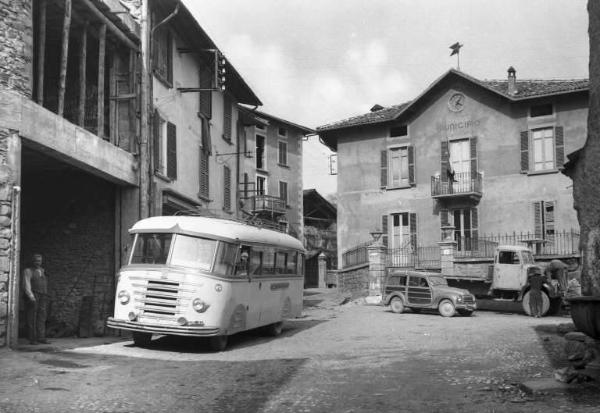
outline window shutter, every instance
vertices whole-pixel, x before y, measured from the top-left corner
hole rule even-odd
[[[529,156],[528,152],[529,142],[529,131],[522,131],[520,135],[521,147],[521,173],[528,173],[529,169]]]
[[[204,197],[208,198],[209,194],[209,165],[208,167],[209,154],[204,148],[200,148],[200,195]]]
[[[416,213],[409,213],[410,236],[411,244],[413,251],[416,252],[417,250],[417,220]]]
[[[555,127],[555,141],[556,169],[562,169],[564,162],[564,134],[562,125]]]
[[[210,132],[210,123],[208,119],[202,115],[201,117],[202,143],[203,150],[208,154],[206,155],[212,155],[212,144]]]
[[[555,201],[544,201],[544,226],[545,232],[543,235],[543,239],[553,239],[554,230],[555,226]]]
[[[224,95],[224,115],[223,122],[224,120],[223,131],[223,138],[227,141],[231,141],[232,123],[232,102],[228,95]]]
[[[477,158],[477,137],[475,136],[470,138],[470,146],[471,168],[471,179],[472,179],[476,180],[477,178],[478,167]]]
[[[543,234],[542,235],[543,230],[542,215],[542,201],[538,201],[533,203],[534,211],[534,227],[535,237],[537,238],[541,238]]]
[[[382,226],[382,233],[383,233],[382,237],[382,241],[383,245],[387,247],[388,245],[388,216],[386,215],[382,215],[382,220],[381,218]]]
[[[408,146],[407,149],[408,154],[408,158],[409,184],[412,186],[416,185],[415,176],[415,166],[414,151],[414,147],[412,146]]]
[[[382,150],[381,153],[381,180],[380,185],[381,187],[385,187],[387,186],[388,176],[388,159],[387,150]]]
[[[448,182],[449,158],[449,145],[447,140],[441,140],[441,165],[440,176],[442,182]]]
[[[248,195],[249,177],[248,173],[244,173],[243,182],[244,198],[248,198]]]
[[[177,179],[177,164],[176,129],[176,125],[169,122],[167,124],[167,172],[167,176],[172,179]]]
[[[161,148],[160,141],[160,118],[158,113],[155,109],[153,116],[152,128],[153,144],[153,152],[152,157],[154,165],[153,166],[154,171],[160,171],[160,152]]]
[[[205,89],[210,89],[213,87],[213,70],[211,66],[211,60],[202,62],[204,63],[199,73],[199,84],[200,88]],[[205,91],[199,91],[199,98],[200,114],[204,115],[209,120],[212,116],[212,90]]]
[[[471,208],[471,228],[472,246],[472,250],[477,252],[478,248],[478,212],[477,208],[473,207],[475,208]]]
[[[167,31],[167,36],[166,34],[167,42],[167,48],[166,52],[167,54],[166,58],[167,70],[166,76],[167,74],[167,80],[171,85],[173,82],[173,39],[172,35],[170,31]]]
[[[231,209],[231,172],[228,166],[224,165],[224,196],[223,207],[226,211],[230,211]]]
[[[440,209],[439,213],[440,217],[440,223],[442,227],[450,225],[449,224],[449,213],[448,209]]]

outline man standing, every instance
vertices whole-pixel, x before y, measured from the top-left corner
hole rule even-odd
[[[42,267],[42,255],[37,253],[32,255],[32,267],[28,267],[24,270],[23,277],[23,287],[26,297],[25,301],[26,305],[28,336],[30,344],[40,343],[45,344],[49,343],[45,338],[45,326],[47,315],[48,298],[47,289],[47,278]]]
[[[554,259],[545,267],[544,273],[548,279],[552,279],[557,280],[562,294],[565,294],[568,288],[568,268],[566,264],[559,260]]]

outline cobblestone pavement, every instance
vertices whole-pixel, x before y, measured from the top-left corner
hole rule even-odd
[[[554,369],[566,365],[563,352],[564,338],[557,333],[557,325],[570,322],[566,317],[530,318],[520,314],[478,311],[471,317],[443,318],[435,313],[415,313],[394,314],[384,307],[359,305],[353,302],[339,306],[319,305],[319,299],[313,299],[303,318],[287,322],[282,337],[267,338],[254,331],[234,336],[227,351],[212,354],[201,340],[158,336],[146,349],[133,347],[130,340],[109,339],[81,340],[74,348],[57,338],[49,348],[24,346],[22,351],[0,351],[0,412],[345,412],[600,412],[600,390],[587,384],[576,384],[567,393],[526,395],[517,387],[521,381],[552,376]]]

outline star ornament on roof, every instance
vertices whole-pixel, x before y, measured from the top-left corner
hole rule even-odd
[[[457,42],[455,43],[449,47],[452,51],[450,55],[450,56],[457,55],[457,70],[460,70],[460,53],[459,55],[460,49],[463,45],[458,42]]]

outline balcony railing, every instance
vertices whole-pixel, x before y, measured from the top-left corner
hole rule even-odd
[[[433,198],[451,197],[460,196],[471,196],[480,198],[482,194],[482,175],[478,172],[466,172],[462,173],[455,173],[453,178],[443,181],[440,176],[431,176],[431,193]]]
[[[252,203],[252,209],[253,213],[259,214],[266,213],[273,215],[278,215],[286,213],[286,204],[284,200],[278,197],[267,195],[255,195],[251,197]]]

